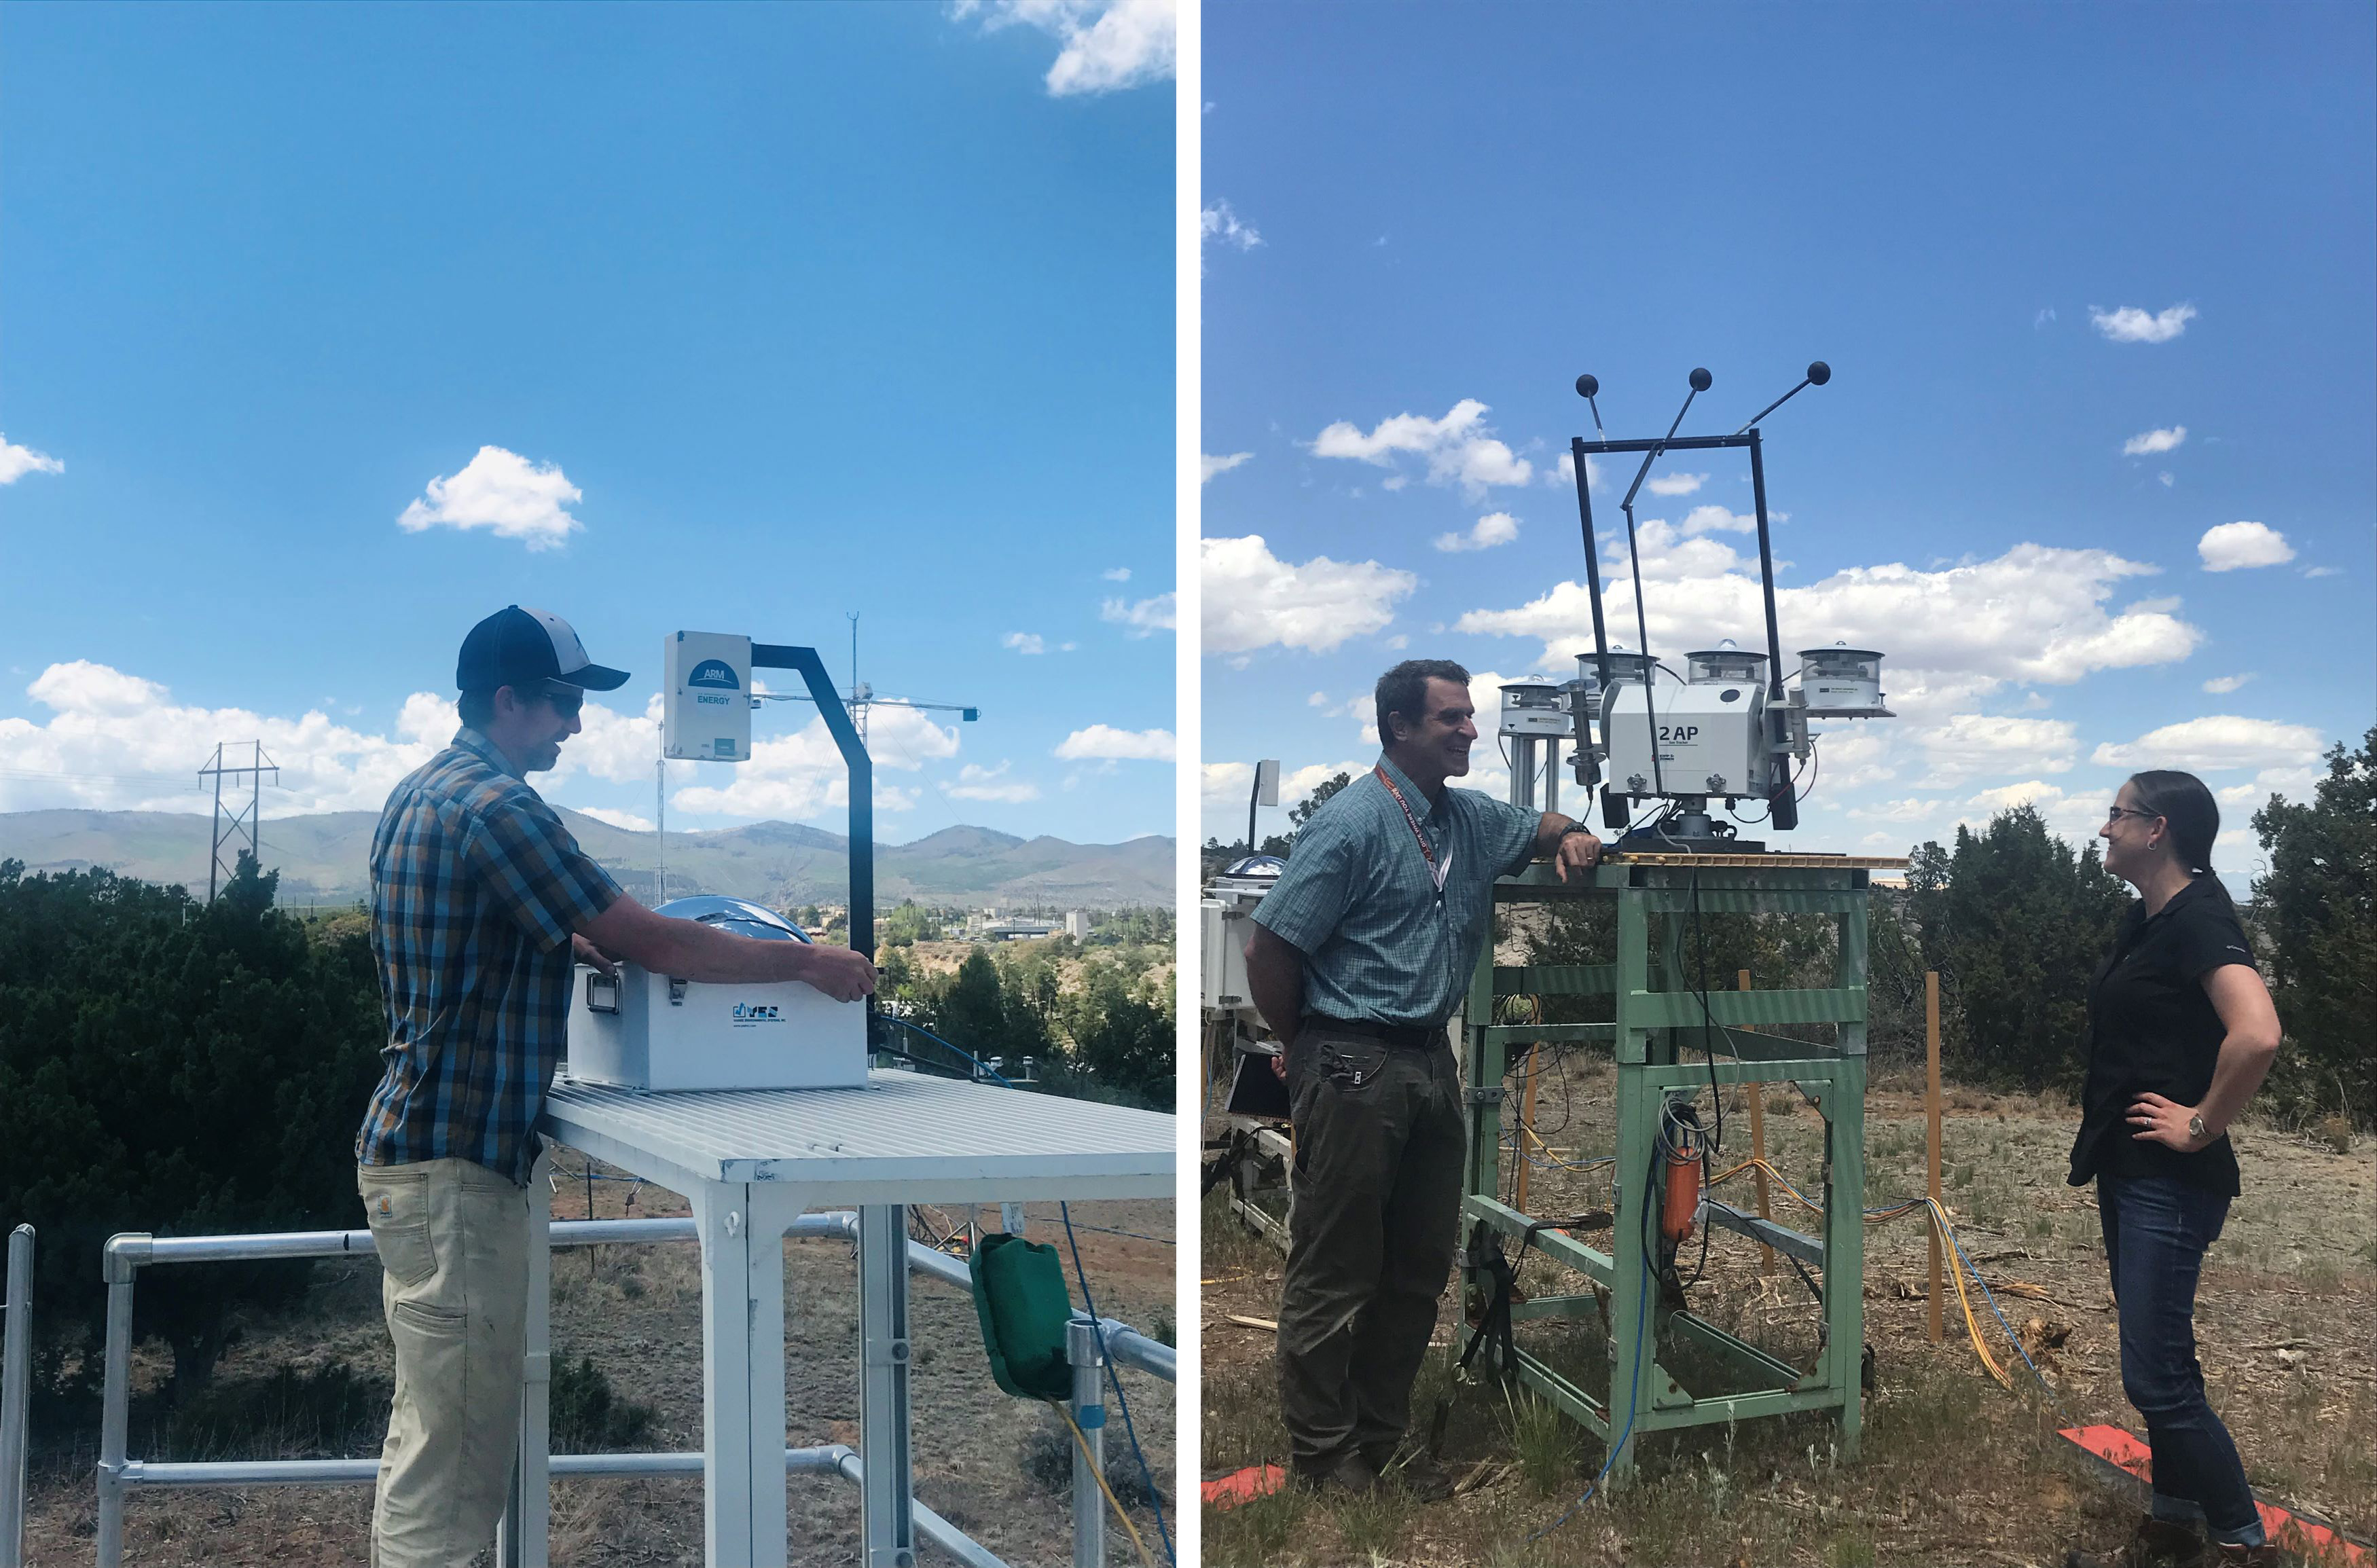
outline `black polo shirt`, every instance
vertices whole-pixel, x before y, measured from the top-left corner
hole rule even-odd
[[[2227,1133],[2192,1155],[2136,1138],[2125,1116],[2138,1095],[2152,1091],[2181,1105],[2198,1105],[2208,1092],[2227,1030],[2202,983],[2214,969],[2231,964],[2255,967],[2250,943],[2226,892],[2207,874],[2184,887],[2150,918],[2142,901],[2132,904],[2119,928],[2114,948],[2091,982],[2083,1123],[2072,1152],[2070,1185],[2083,1185],[2099,1172],[2129,1177],[2168,1176],[2232,1198],[2240,1192],[2239,1167]]]

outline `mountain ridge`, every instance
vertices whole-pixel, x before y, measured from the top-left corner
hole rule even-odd
[[[997,905],[1025,904],[1105,908],[1169,904],[1173,895],[1175,840],[1151,834],[1112,844],[1081,844],[1044,834],[1030,838],[958,823],[905,844],[877,844],[875,856],[878,906],[906,900]],[[652,832],[621,829],[566,808],[555,808],[582,848],[630,892],[651,903],[657,895],[655,851],[663,851],[670,896],[699,891],[748,898],[778,905],[842,902],[847,891],[847,836],[803,824],[771,820],[699,832],[672,832],[661,844]],[[30,872],[80,870],[100,865],[141,880],[205,887],[211,819],[197,814],[55,808],[0,814],[0,859],[21,859]],[[262,825],[263,860],[281,872],[283,904],[349,904],[367,897],[369,848],[378,814],[357,811],[266,820]]]

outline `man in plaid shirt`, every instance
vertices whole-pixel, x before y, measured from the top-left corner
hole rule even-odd
[[[462,726],[449,746],[394,788],[372,844],[373,940],[389,1025],[385,1071],[356,1141],[360,1190],[384,1269],[383,1307],[397,1355],[394,1405],[379,1472],[371,1540],[374,1568],[465,1564],[492,1540],[509,1488],[524,1363],[530,1176],[539,1151],[534,1127],[565,1044],[574,964],[582,960],[610,973],[616,954],[656,972],[701,982],[805,981],[841,1001],[871,992],[875,970],[866,955],[846,949],[759,940],[653,914],[588,858],[524,775],[555,767],[562,742],[579,731],[584,691],[616,689],[628,675],[590,663],[575,632],[557,616],[512,605],[483,621],[466,637],[457,666]]]

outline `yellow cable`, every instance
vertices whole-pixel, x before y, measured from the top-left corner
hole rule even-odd
[[[2009,1372],[1993,1358],[1979,1329],[1965,1284],[1965,1273],[1974,1269],[1954,1241],[1952,1226],[1940,1203],[1927,1196],[1864,1217],[1867,1224],[1876,1224],[1922,1210],[1929,1212],[1930,1223],[1953,1260],[1963,1266],[1948,1270],[1956,1289],[1959,1306],[1966,1323],[1969,1340],[1985,1368],[1997,1382],[2010,1393],[2014,1387]],[[1710,1187],[1751,1169],[1762,1168],[1780,1184],[1784,1192],[1801,1205],[1820,1215],[1825,1212],[1822,1206],[1800,1194],[1787,1178],[1768,1160],[1753,1157],[1710,1179]]]
[[[1085,1435],[1074,1418],[1066,1401],[1051,1400],[1052,1404],[1063,1418],[1106,1500],[1124,1526],[1147,1568],[1154,1568],[1153,1559],[1138,1530],[1104,1476],[1102,1467],[1087,1443]]]

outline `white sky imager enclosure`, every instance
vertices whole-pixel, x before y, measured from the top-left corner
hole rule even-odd
[[[751,692],[752,643],[749,636],[678,630],[664,640],[663,756],[673,760],[742,761],[751,756]]]

